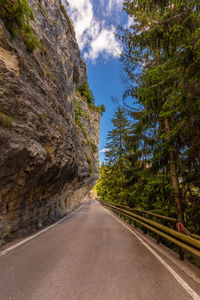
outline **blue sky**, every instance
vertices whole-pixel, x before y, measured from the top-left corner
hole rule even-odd
[[[122,102],[122,97],[125,87],[121,80],[121,75],[119,58],[119,54],[121,51],[121,46],[114,34],[118,25],[122,25],[126,27],[130,24],[130,21],[122,10],[122,6],[123,0],[68,0],[69,4],[67,9],[74,25],[77,40],[82,53],[82,56],[86,63],[88,72],[88,81],[94,95],[96,105],[104,104],[106,107],[106,111],[102,117],[100,129],[99,158],[100,158],[100,164],[104,158],[104,151],[106,142],[107,132],[112,129],[111,119],[115,110],[116,110],[117,105],[112,102],[111,96],[117,97],[119,102]]]

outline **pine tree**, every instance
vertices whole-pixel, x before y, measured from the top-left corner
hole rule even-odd
[[[127,141],[129,133],[130,123],[127,118],[124,110],[119,106],[117,110],[114,114],[114,117],[112,118],[113,128],[108,134],[106,146],[107,149],[106,154],[106,162],[108,167],[107,172],[109,172],[110,188],[113,200],[117,200],[122,204],[125,200],[124,179],[125,157],[127,149]]]
[[[113,165],[117,163],[122,162],[124,157],[126,153],[126,146],[127,142],[128,132],[130,125],[130,123],[125,115],[125,111],[120,107],[119,106],[117,110],[114,114],[114,116],[111,120],[113,125],[113,128],[110,132],[109,130],[107,140],[106,147],[107,151],[106,152],[106,161],[109,165]]]
[[[139,104],[143,106],[143,112],[138,124],[138,128],[142,128],[143,134],[148,141],[147,144],[152,151],[151,156],[156,158],[160,154],[160,166],[171,170],[172,181],[177,209],[178,219],[183,223],[181,186],[179,180],[180,175],[185,182],[191,181],[191,176],[195,169],[199,179],[199,169],[200,164],[199,157],[199,142],[200,114],[199,97],[200,90],[199,77],[200,57],[199,53],[200,41],[200,20],[199,16],[200,8],[199,1],[177,0],[170,1],[144,0],[133,1],[129,0],[124,2],[124,10],[132,17],[134,17],[134,23],[129,30],[123,31],[119,34],[124,46],[124,51],[121,59],[131,88],[126,91],[125,96],[137,97]],[[186,164],[188,172],[183,171]],[[155,166],[156,159],[152,159]],[[153,144],[150,139],[155,140]]]

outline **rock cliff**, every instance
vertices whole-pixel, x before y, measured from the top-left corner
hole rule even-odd
[[[99,136],[100,112],[88,103],[76,90],[84,83],[86,75],[86,69],[80,53],[70,21],[59,0],[47,0],[43,1],[29,0],[29,5],[32,9],[35,19],[29,22],[34,34],[40,41],[39,45],[32,53],[28,50],[22,34],[19,34],[13,39],[4,18],[0,18],[0,244],[31,232],[62,217],[85,200],[87,193],[93,185],[98,175],[98,154],[97,149]]]

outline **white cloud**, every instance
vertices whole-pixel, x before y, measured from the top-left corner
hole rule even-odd
[[[100,153],[104,153],[110,150],[107,148],[103,148],[103,149],[98,152]]]
[[[121,50],[119,42],[114,35],[116,29],[114,25],[107,25],[104,19],[99,19],[94,13],[94,9],[92,4],[92,0],[68,0],[69,4],[69,13],[74,25],[77,39],[79,46],[83,53],[85,59],[88,59],[94,62],[102,54],[104,58],[113,57],[118,57]],[[99,4],[104,6],[105,10],[101,9],[102,13],[111,13],[112,9],[121,8],[122,0],[99,0]],[[98,5],[98,4],[95,0],[95,4]]]
[[[100,0],[101,4],[102,5],[104,9],[104,13],[106,13],[108,15],[112,13],[113,13],[114,9],[115,11],[120,9],[121,10],[122,8],[123,0]]]
[[[69,3],[70,3],[69,8],[69,12],[74,24],[76,35],[79,45],[79,46],[82,51],[84,47],[87,42],[86,38],[87,36],[86,34],[89,28],[93,25],[94,21],[93,8],[91,3],[90,0],[86,0],[82,1],[78,0],[70,0]]]
[[[121,52],[120,46],[114,35],[114,27],[109,28],[111,29],[104,28],[99,32],[95,39],[91,40],[90,47],[88,51],[89,52],[85,52],[84,57],[86,59],[91,59],[89,60],[94,61],[98,58],[99,54],[103,54],[106,59],[109,56],[118,57],[120,52]]]

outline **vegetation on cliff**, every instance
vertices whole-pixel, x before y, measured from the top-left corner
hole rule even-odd
[[[92,91],[89,87],[88,80],[87,76],[84,83],[78,90],[78,91],[82,97],[86,100],[90,108],[92,108],[94,110],[101,112],[102,115],[106,110],[106,109],[104,105],[102,103],[100,106],[96,106],[95,103],[94,97]]]
[[[90,124],[90,122],[91,122],[89,114],[87,113],[82,109],[80,103],[79,105],[77,99],[74,99],[75,111],[75,121],[76,123],[79,127],[80,128],[82,133],[86,139],[87,143],[88,144],[90,148],[90,152],[93,154],[95,154],[96,153],[98,148],[89,138],[86,131],[85,127],[84,127],[82,122],[82,118],[86,118]]]
[[[0,0],[0,15],[4,20],[7,27],[10,32],[12,37],[15,38],[19,32],[20,32],[25,42],[28,51],[33,52],[39,44],[39,39],[35,36],[29,23],[30,20],[34,20],[34,16],[32,11],[33,10],[29,8],[28,1],[26,0]]]

